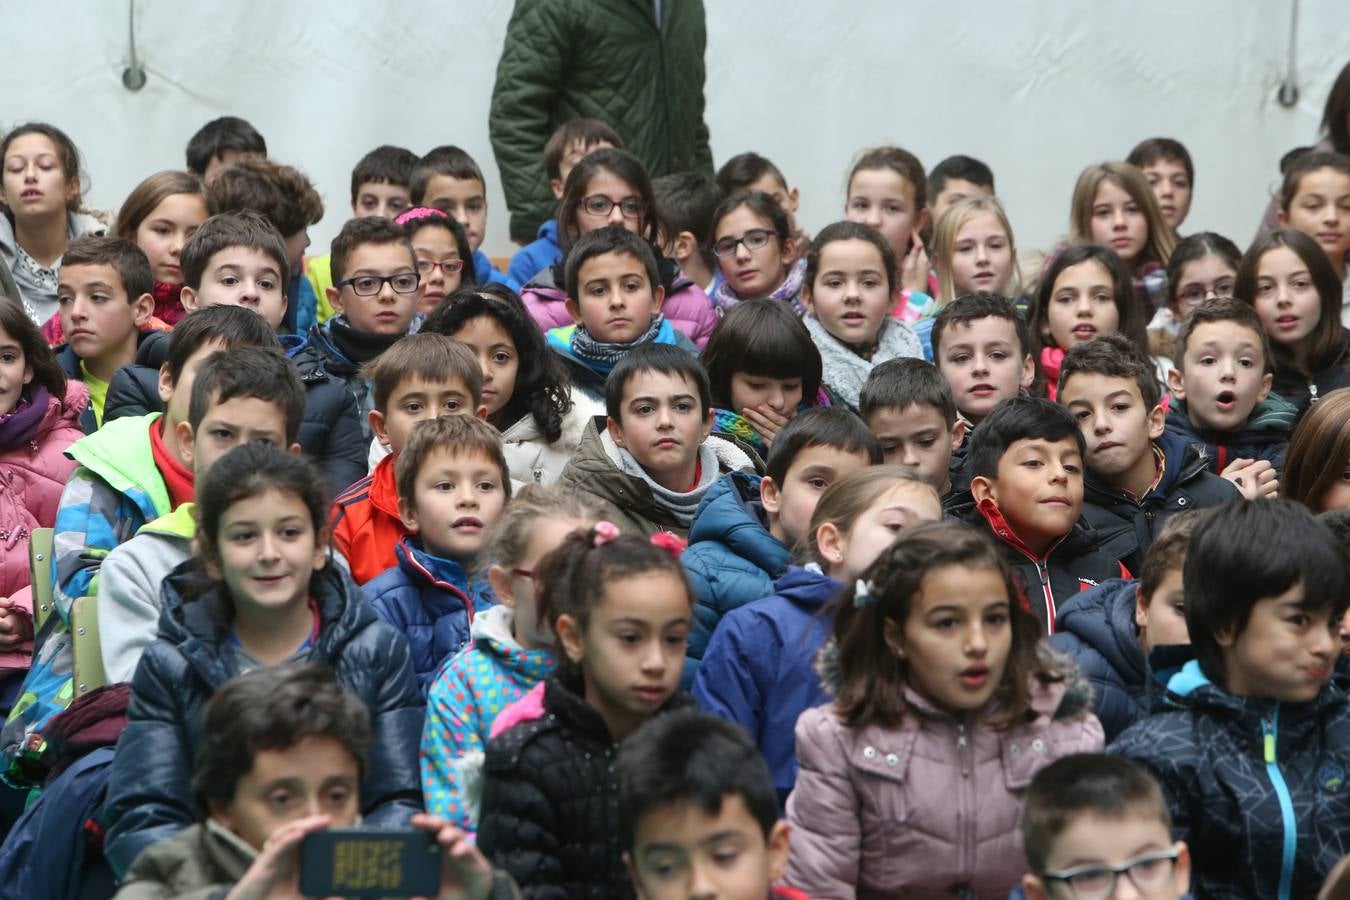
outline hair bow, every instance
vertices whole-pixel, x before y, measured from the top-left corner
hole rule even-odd
[[[661,531],[652,535],[648,540],[652,545],[664,550],[678,560],[687,546],[687,541],[668,531]]]
[[[614,523],[607,521],[601,521],[596,523],[593,529],[593,533],[592,544],[594,548],[599,548],[611,542],[620,536],[620,529]]]
[[[400,225],[404,225],[410,221],[427,218],[439,217],[447,220],[449,217],[444,211],[429,207],[417,207],[403,212],[394,219],[395,224]]]
[[[857,608],[861,608],[875,604],[876,598],[872,593],[871,588],[868,582],[862,579],[858,579],[855,583],[854,590],[853,605]]]

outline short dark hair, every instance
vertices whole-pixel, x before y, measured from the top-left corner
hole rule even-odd
[[[1195,179],[1194,168],[1191,156],[1186,148],[1180,141],[1165,137],[1156,137],[1143,140],[1134,147],[1126,158],[1126,162],[1140,169],[1160,161],[1179,162],[1185,170],[1188,180],[1193,188]]]
[[[1314,149],[1310,152],[1299,156],[1291,162],[1285,171],[1279,198],[1281,209],[1287,212],[1297,195],[1298,190],[1303,177],[1313,172],[1326,168],[1331,169],[1350,178],[1350,154]]]
[[[1231,240],[1214,232],[1200,232],[1183,237],[1177,244],[1166,264],[1166,274],[1168,294],[1168,303],[1175,313],[1177,308],[1176,304],[1184,270],[1188,264],[1212,256],[1217,256],[1229,264],[1236,274],[1241,258],[1241,252]]]
[[[1066,409],[1045,398],[1015,397],[1000,402],[973,431],[967,458],[967,466],[972,477],[996,478],[999,461],[1010,446],[1020,440],[1042,440],[1058,442],[1068,438],[1073,439],[1080,454],[1085,454],[1085,441],[1076,421]]]
[[[1148,772],[1138,764],[1118,756],[1082,753],[1059,758],[1036,773],[1027,789],[1023,803],[1022,830],[1028,863],[1033,874],[1044,875],[1055,840],[1080,817],[1090,815],[1113,820],[1136,817],[1155,821],[1171,833],[1172,820],[1160,787]]]
[[[405,148],[386,144],[378,147],[364,155],[358,162],[352,171],[351,180],[351,203],[356,203],[361,185],[371,183],[385,183],[405,187],[409,186],[412,173],[419,160],[416,154]]]
[[[214,215],[204,221],[183,246],[181,253],[183,284],[195,291],[199,289],[207,267],[212,257],[225,249],[239,247],[254,249],[268,256],[277,266],[284,294],[289,284],[286,249],[283,237],[271,222],[252,209]]]
[[[711,815],[718,815],[727,796],[739,796],[767,839],[778,820],[778,801],[772,775],[755,743],[741,726],[714,715],[693,708],[654,717],[623,742],[615,766],[619,784],[620,838],[625,849],[632,851],[642,815],[661,808],[691,804]]]
[[[742,207],[748,208],[754,215],[770,224],[780,243],[785,243],[792,235],[788,215],[771,194],[756,190],[741,190],[727,196],[716,206],[708,230],[708,248],[711,253],[711,245],[715,242],[717,229],[724,218]]]
[[[1174,367],[1179,371],[1184,372],[1186,350],[1191,334],[1198,325],[1216,322],[1232,322],[1253,331],[1257,337],[1262,351],[1264,372],[1271,373],[1274,369],[1274,360],[1269,338],[1259,317],[1252,306],[1242,301],[1231,298],[1215,298],[1204,301],[1191,311],[1180,324],[1174,343]]]
[[[1334,509],[1321,512],[1316,517],[1318,522],[1328,529],[1346,551],[1350,553],[1350,509]]]
[[[815,406],[822,378],[822,363],[819,351],[805,326],[788,303],[781,300],[760,298],[738,302],[717,323],[700,357],[708,375],[714,406],[731,409],[731,378],[737,372],[769,378],[801,378],[803,403]]]
[[[957,179],[988,188],[992,193],[995,189],[994,175],[989,166],[980,160],[964,155],[952,155],[939,162],[928,175],[928,200],[930,204],[934,202],[950,180]]]
[[[199,176],[204,175],[212,160],[223,159],[224,154],[229,151],[266,157],[268,151],[265,140],[255,127],[243,118],[232,116],[223,116],[207,122],[191,137],[186,147],[186,169]]]
[[[227,349],[238,347],[278,347],[279,343],[275,333],[265,320],[253,310],[232,305],[217,304],[189,312],[177,324],[170,335],[165,362],[171,383],[176,385],[186,361],[205,344],[218,341]]]
[[[442,416],[417,422],[410,431],[406,442],[395,461],[395,484],[398,497],[411,507],[416,510],[415,491],[417,478],[428,458],[436,451],[443,450],[458,454],[478,453],[492,462],[498,469],[504,494],[509,499],[512,492],[510,470],[504,456],[501,434],[493,426],[478,418],[470,411],[466,414]]]
[[[76,238],[69,243],[62,258],[62,268],[87,265],[108,265],[117,272],[127,295],[127,303],[135,303],[141,295],[154,292],[154,278],[150,264],[144,252],[134,242],[118,237],[90,234]]]
[[[546,175],[551,179],[561,179],[561,163],[571,145],[580,142],[583,146],[588,148],[601,143],[609,143],[613,148],[623,149],[623,141],[609,125],[599,119],[587,117],[580,117],[565,121],[557,127],[546,143],[544,149]]]
[[[657,260],[651,245],[644,239],[619,225],[608,225],[581,236],[567,253],[564,269],[566,296],[579,303],[579,276],[583,264],[593,258],[608,253],[629,254],[644,266],[653,293],[662,283],[659,276]]]
[[[1303,505],[1288,499],[1267,499],[1255,502],[1238,499],[1209,510],[1193,532],[1184,567],[1185,618],[1196,657],[1206,677],[1222,685],[1225,673],[1223,652],[1215,635],[1227,631],[1237,636],[1245,629],[1256,602],[1277,596],[1302,582],[1306,613],[1328,612],[1332,617],[1340,617],[1350,603],[1350,579],[1346,555],[1338,541]]]
[[[235,347],[228,351],[212,353],[204,359],[194,380],[189,404],[188,419],[194,433],[211,408],[235,398],[257,398],[273,404],[282,412],[287,445],[296,442],[305,411],[306,392],[294,363],[284,356],[279,347]]]
[[[701,173],[683,172],[659,177],[653,181],[653,189],[659,209],[668,229],[668,238],[674,238],[679,232],[688,231],[693,235],[704,263],[712,270],[716,261],[711,249],[714,213],[725,195],[713,181]]]
[[[869,374],[859,395],[859,414],[864,422],[883,409],[903,409],[912,405],[932,407],[940,413],[949,428],[954,427],[957,417],[957,409],[950,384],[941,374],[934,364],[922,359],[905,357],[888,360],[874,367]]]
[[[1192,509],[1176,513],[1169,517],[1145,554],[1139,585],[1144,605],[1149,605],[1162,582],[1170,572],[1182,569],[1189,544],[1195,528],[1207,511],[1200,509]]]
[[[410,268],[416,271],[416,257],[410,239],[403,227],[386,218],[375,216],[353,218],[346,222],[332,242],[330,268],[334,284],[346,278],[349,257],[357,247],[367,244],[385,245],[396,244],[403,246],[408,252]]]
[[[322,200],[310,180],[294,167],[282,165],[263,159],[244,159],[220,173],[207,188],[207,206],[210,214],[252,209],[264,216],[287,238],[320,221],[324,211]]]
[[[765,475],[773,479],[776,485],[782,486],[792,464],[801,452],[812,447],[829,447],[848,453],[861,453],[867,456],[870,465],[880,465],[883,461],[883,454],[879,441],[860,418],[842,406],[808,409],[798,414],[781,429],[772,444],[766,462]]]
[[[192,786],[204,813],[232,802],[240,780],[252,770],[257,753],[267,750],[286,750],[313,736],[335,741],[355,759],[359,774],[365,770],[371,739],[370,714],[363,700],[343,690],[328,667],[318,664],[257,668],[226,682],[211,697],[204,715],[202,744],[194,762]]]
[[[441,382],[457,379],[469,390],[474,408],[481,404],[482,370],[474,354],[465,344],[440,333],[423,331],[402,337],[377,357],[362,368],[361,375],[370,381],[373,407],[382,413],[386,412],[390,398],[404,381],[414,377],[433,382]]]
[[[805,289],[815,294],[815,281],[820,271],[820,261],[825,247],[834,242],[856,240],[871,244],[880,254],[884,273],[887,278],[888,290],[893,292],[899,279],[895,252],[890,243],[877,231],[868,225],[847,220],[843,220],[828,225],[815,235],[805,254],[806,263],[804,277]]]
[[[621,424],[624,392],[629,382],[638,375],[650,372],[684,377],[694,384],[699,398],[701,415],[706,416],[712,406],[711,394],[707,373],[696,357],[677,346],[666,344],[644,344],[629,350],[612,369],[605,383],[606,412],[609,418]]]
[[[1161,388],[1152,362],[1137,345],[1121,334],[1107,334],[1085,342],[1074,345],[1067,350],[1062,361],[1058,386],[1061,395],[1072,374],[1096,374],[1105,376],[1132,379],[1138,387],[1146,412],[1151,410],[1161,402]]]
[[[486,191],[486,183],[481,169],[469,154],[461,148],[451,145],[444,145],[432,149],[420,159],[412,169],[409,178],[410,195],[414,206],[425,205],[424,200],[431,178],[438,175],[464,180],[478,180]]]
[[[1005,319],[1013,324],[1022,357],[1033,353],[1028,324],[1009,298],[983,291],[957,298],[942,308],[935,318],[931,333],[931,344],[935,359],[941,359],[941,341],[945,332],[954,325],[968,325],[980,319],[992,317]]]
[[[749,189],[751,185],[765,176],[770,175],[787,191],[790,187],[781,170],[769,159],[755,152],[743,152],[732,157],[719,168],[716,174],[717,183],[723,193],[729,195]]]

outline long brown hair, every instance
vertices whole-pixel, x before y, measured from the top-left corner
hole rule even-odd
[[[147,177],[130,192],[119,210],[115,225],[116,235],[134,243],[139,226],[166,197],[181,194],[196,195],[201,199],[203,210],[207,208],[204,182],[195,175],[185,172],[170,170],[160,172]]]
[[[1344,475],[1350,460],[1350,387],[1332,391],[1311,407],[1295,429],[1290,441],[1286,463],[1280,479],[1280,495],[1304,504],[1315,513],[1322,512],[1320,500],[1330,486]]]
[[[1247,250],[1239,264],[1234,285],[1233,297],[1254,307],[1261,259],[1271,250],[1283,246],[1295,253],[1306,266],[1321,301],[1319,321],[1312,333],[1303,339],[1307,346],[1305,366],[1300,364],[1294,351],[1272,340],[1272,347],[1276,371],[1294,371],[1309,375],[1329,365],[1341,353],[1344,331],[1341,322],[1342,286],[1324,250],[1310,237],[1295,229],[1281,229],[1269,233],[1257,239]]]
[[[1127,162],[1109,161],[1086,167],[1078,178],[1073,194],[1069,230],[1069,243],[1077,245],[1094,243],[1091,226],[1093,209],[1097,192],[1103,182],[1109,181],[1127,193],[1139,206],[1144,215],[1148,229],[1148,239],[1138,258],[1130,264],[1133,269],[1138,269],[1140,263],[1151,261],[1166,267],[1177,242],[1177,237],[1163,217],[1155,195],[1141,171]]]

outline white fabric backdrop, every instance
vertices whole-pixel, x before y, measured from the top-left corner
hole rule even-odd
[[[840,216],[847,166],[859,148],[898,141],[930,166],[949,153],[965,152],[991,163],[1023,251],[1049,245],[1065,231],[1072,183],[1085,163],[1123,157],[1138,139],[1158,135],[1176,136],[1189,146],[1197,164],[1197,198],[1183,230],[1217,229],[1244,245],[1250,240],[1287,148],[1313,143],[1330,82],[1350,57],[1350,4],[1345,0],[1302,0],[1298,57],[1301,95],[1297,107],[1285,110],[1274,99],[1284,73],[1291,0],[1135,0],[1129,4],[1067,0],[832,0],[707,0],[707,117],[716,161],[751,148],[772,157],[802,191],[801,220],[812,231]],[[458,143],[488,172],[490,215],[485,251],[509,254],[504,204],[488,137],[487,112],[511,0],[284,0],[137,0],[136,32],[149,83],[135,94],[120,83],[127,56],[127,6],[123,0],[5,0],[0,11],[6,66],[0,128],[30,119],[46,119],[69,131],[87,160],[90,205],[114,209],[137,180],[158,169],[183,167],[185,141],[205,120],[227,113],[248,117],[266,136],[273,158],[301,167],[316,183],[328,207],[310,252],[321,252],[349,213],[349,169],[363,153],[380,143],[398,143],[420,153],[439,143]]]

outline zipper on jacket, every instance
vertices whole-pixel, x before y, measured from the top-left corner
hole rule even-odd
[[[1291,796],[1286,782],[1278,764],[1277,755],[1279,702],[1277,702],[1269,718],[1262,720],[1263,752],[1267,774],[1276,793],[1280,808],[1283,830],[1282,860],[1278,892],[1278,900],[1288,900],[1291,896],[1292,881],[1297,845],[1297,828]]]
[[[967,733],[966,719],[962,718],[956,722],[958,757],[961,776],[957,810],[961,832],[961,838],[958,850],[958,860],[959,884],[968,885],[974,877],[976,862],[976,799],[974,795],[975,762],[973,748]]]
[[[1056,623],[1057,611],[1049,576],[1048,566],[1045,562],[1034,560],[1034,564],[1037,568],[1047,615],[1047,634],[1053,634],[1056,629]]]

